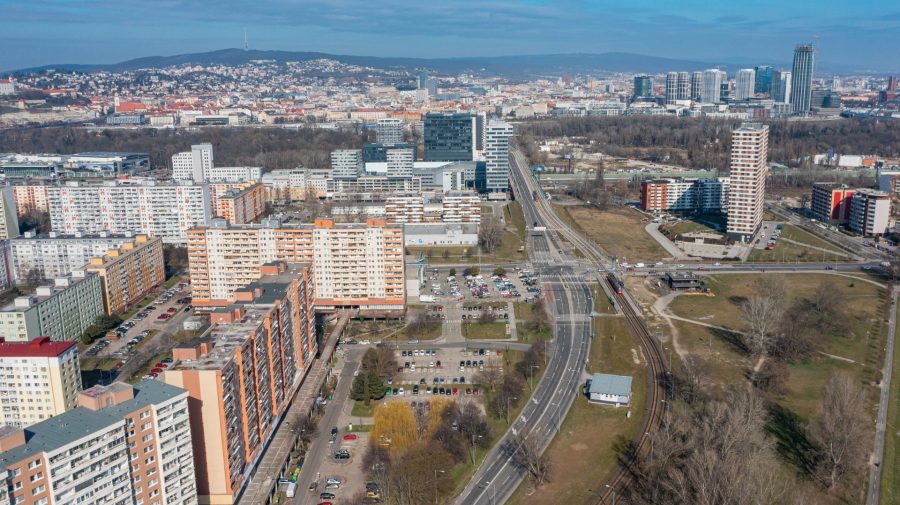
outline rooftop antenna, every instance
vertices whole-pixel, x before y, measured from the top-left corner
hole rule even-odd
[[[247,32],[245,28],[244,33],[244,50],[246,51],[249,49]]]

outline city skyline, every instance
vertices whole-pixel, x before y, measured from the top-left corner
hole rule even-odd
[[[164,5],[141,1],[114,4],[101,0],[73,4],[56,0],[37,3],[15,0],[4,2],[0,41],[17,49],[0,55],[0,68],[7,70],[52,64],[111,63],[145,56],[179,54],[243,46],[246,30],[250,48],[312,51],[373,56],[444,57],[523,55],[528,54],[630,52],[663,57],[713,61],[751,61],[782,63],[790,61],[790,51],[797,42],[817,40],[824,61],[860,70],[889,71],[896,65],[871,48],[894,45],[900,22],[900,10],[883,0],[866,0],[849,5],[831,1],[812,9],[807,1],[781,5],[767,0],[761,5],[710,5],[702,0],[695,0],[675,6],[651,0],[636,1],[623,8],[606,1],[579,2],[575,7],[567,2],[500,1],[487,4],[468,2],[431,2],[424,4],[395,0],[373,7],[357,0],[338,2],[306,2],[296,5],[273,2],[257,3],[251,8],[230,1],[204,2],[173,0]]]

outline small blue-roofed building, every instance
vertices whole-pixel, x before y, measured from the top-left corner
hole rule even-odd
[[[632,377],[608,374],[595,373],[585,386],[585,392],[591,402],[608,404],[617,406],[622,405],[629,405],[631,396],[631,391]]]

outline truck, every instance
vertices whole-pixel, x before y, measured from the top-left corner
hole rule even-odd
[[[287,485],[287,487],[285,493],[286,497],[291,498],[295,496],[296,492],[296,483],[292,482]]]

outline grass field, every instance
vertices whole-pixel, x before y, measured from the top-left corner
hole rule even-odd
[[[534,329],[530,323],[533,319],[533,304],[522,302],[518,302],[514,304],[515,315],[517,323],[517,332],[518,340],[530,342],[537,340],[547,340],[552,337],[552,333],[550,329],[546,329],[538,331]]]
[[[633,377],[632,389],[633,399],[631,406],[619,408],[590,404],[582,394],[578,394],[557,435],[547,450],[552,466],[550,481],[533,492],[529,483],[524,481],[511,498],[510,504],[547,505],[565,504],[578,505],[595,504],[604,483],[617,467],[615,446],[622,440],[630,440],[636,435],[645,405],[646,379],[643,356],[622,318],[595,318],[595,329],[597,336],[592,343],[587,371],[629,375]],[[631,417],[626,417],[630,409]]]
[[[509,339],[510,335],[505,331],[509,323],[503,322],[481,323],[476,322],[472,323],[464,322],[461,329],[463,337],[470,339],[487,340]]]
[[[889,397],[887,423],[889,427],[886,432],[882,471],[881,488],[881,504],[891,505],[900,503],[900,438],[896,431],[900,425],[900,348],[895,339],[893,370]],[[900,326],[898,326],[894,339],[900,338]],[[898,307],[897,317],[900,318],[900,307]]]
[[[556,206],[556,211],[567,222],[583,232],[596,243],[598,247],[611,256],[615,256],[621,261],[656,261],[660,258],[669,256],[664,249],[643,228],[647,225],[641,222],[643,215],[631,208],[620,207],[605,211],[582,206]]]

